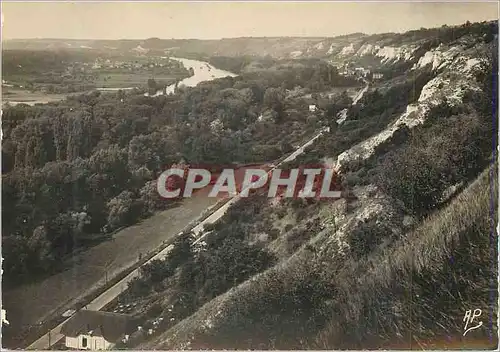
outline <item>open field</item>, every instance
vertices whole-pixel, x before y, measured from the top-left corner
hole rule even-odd
[[[10,102],[15,103],[25,103],[31,105],[38,103],[46,103],[50,102],[57,101],[64,99],[69,94],[47,94],[40,92],[31,92],[27,90],[18,88],[2,88],[2,103]]]
[[[3,297],[9,318],[10,326],[24,329],[61,314],[67,309],[71,307],[98,285],[105,285],[106,279],[110,280],[138,260],[140,254],[145,255],[170,240],[186,226],[221,198],[229,195],[222,191],[217,198],[206,197],[213,186],[208,186],[203,189],[195,192],[193,197],[183,200],[179,206],[160,212],[138,224],[121,230],[114,235],[112,240],[106,241],[76,255],[72,259],[73,265],[69,269],[54,275],[44,280],[30,285],[25,285],[3,293]],[[243,166],[235,169],[235,178],[238,185],[243,181],[244,171],[248,168],[260,167],[252,164]]]
[[[168,85],[175,83],[176,80],[184,78],[186,75],[164,74],[155,75],[150,72],[136,73],[101,73],[95,81],[85,83],[98,88],[121,88],[142,87],[146,87],[148,79],[153,78],[158,82],[164,83]],[[3,103],[7,102],[18,103],[24,103],[32,105],[38,103],[47,103],[62,100],[67,96],[73,94],[83,93],[83,91],[77,93],[55,94],[48,94],[40,91],[32,92],[26,89],[10,87],[2,87],[2,99]]]
[[[105,283],[106,267],[108,280],[137,260],[140,253],[145,254],[169,240],[180,231],[207,208],[217,202],[218,198],[210,198],[201,194],[196,197],[186,199],[177,207],[160,212],[138,224],[124,229],[115,234],[112,240],[104,242],[74,257],[74,265],[67,270],[36,283],[19,287],[10,291],[3,291],[3,304],[7,311],[11,328],[19,329],[34,325],[56,312],[60,314],[86,294],[97,285]]]
[[[165,82],[167,85],[172,84],[178,79],[186,78],[185,76],[172,74],[155,74],[150,72],[138,73],[126,73],[104,72],[99,74],[98,78],[93,83],[96,87],[103,88],[118,88],[141,87],[146,87],[148,79],[153,78],[158,82]]]

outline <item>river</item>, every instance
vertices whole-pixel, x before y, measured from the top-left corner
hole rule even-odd
[[[207,62],[189,59],[182,58],[170,57],[170,59],[179,61],[188,69],[193,68],[194,74],[190,77],[186,78],[179,82],[179,86],[193,87],[200,83],[200,82],[212,80],[229,76],[231,77],[238,76],[230,72],[216,68],[208,63]],[[173,84],[168,86],[167,85],[166,94],[174,93],[176,84]],[[154,96],[163,95],[163,91],[159,90]],[[145,93],[145,96],[148,96],[148,93]]]
[[[176,207],[159,212],[142,222],[126,228],[116,233],[111,241],[105,241],[74,256],[74,262],[70,269],[54,274],[39,281],[24,285],[2,292],[3,305],[7,310],[7,318],[10,324],[6,333],[11,337],[10,343],[16,345],[20,342],[14,339],[29,326],[33,327],[38,325],[57,312],[60,314],[93,289],[114,276],[136,261],[139,253],[148,253],[162,245],[163,241],[171,241],[182,229],[199,216],[209,207],[216,203],[217,198],[203,197],[200,193],[197,197],[187,198]],[[191,87],[201,82],[228,76],[237,76],[231,73],[214,67],[205,62],[178,58],[171,58],[180,61],[188,68],[193,67],[194,75],[178,83]],[[175,84],[167,88],[167,94],[174,91]],[[31,102],[27,104],[45,103],[45,101],[40,100]]]
[[[193,67],[194,74],[191,76],[180,81],[179,86],[193,87],[204,81],[208,81],[229,76],[232,77],[238,76],[236,74],[216,68],[208,63],[203,61],[182,58],[170,57],[173,60],[179,61],[188,69]],[[3,104],[8,103],[11,105],[24,104],[30,105],[41,104],[63,100],[67,96],[63,95],[48,96],[41,98],[39,94],[37,98],[28,98],[25,100],[7,100],[3,99]],[[131,90],[136,87],[127,87],[125,88],[96,88],[96,90],[105,92],[106,91]],[[176,84],[167,85],[166,94],[174,93]],[[163,95],[163,91],[159,90],[154,96]],[[148,92],[143,95],[148,96]]]

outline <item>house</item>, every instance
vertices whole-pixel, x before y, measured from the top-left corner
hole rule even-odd
[[[313,104],[314,105],[309,105],[309,111],[311,112],[315,112],[317,110],[317,106]]]
[[[1,325],[10,325],[10,324],[7,319],[6,315],[6,311],[5,309],[1,309]]]
[[[381,79],[383,78],[383,74],[381,73],[373,73],[373,79]]]
[[[117,342],[137,330],[137,320],[130,315],[82,309],[73,315],[62,327],[61,332],[65,337],[65,346],[70,349],[89,350],[104,350],[113,348]]]
[[[362,77],[365,77],[370,74],[370,70],[362,67],[357,67],[355,68],[355,72],[358,76]]]

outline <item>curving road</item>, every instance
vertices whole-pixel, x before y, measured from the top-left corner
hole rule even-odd
[[[86,307],[91,310],[100,310],[119,296],[127,287],[129,282],[139,276],[139,268],[134,270],[124,278],[89,303]],[[61,323],[27,347],[30,350],[39,350],[46,349],[65,337],[60,333],[62,326],[72,317],[69,317]],[[225,204],[193,228],[193,233],[197,236],[201,233],[205,225],[214,223],[223,216],[231,205],[239,201],[241,197],[236,195]],[[319,133],[281,162],[273,167],[271,170],[274,170],[284,163],[292,160],[304,152],[305,148],[310,145],[326,131],[328,131],[328,127],[322,129]],[[145,264],[157,259],[163,259],[172,249],[174,245],[169,245],[164,249],[146,262]],[[202,240],[205,235],[203,234],[194,241],[196,243]],[[181,231],[177,236],[183,232]]]
[[[139,275],[139,268],[134,270],[124,278],[89,303],[86,307],[92,310],[100,310],[119,296],[127,287],[129,282]],[[230,206],[238,202],[241,198],[238,194],[229,200],[221,207],[213,212],[204,220],[198,223],[192,230],[197,239],[193,242],[197,243],[202,240],[205,236],[202,232],[205,225],[214,223],[221,218],[226,213]],[[30,350],[40,350],[48,348],[65,337],[60,332],[62,327],[70,318],[67,319],[27,347]],[[272,167],[271,171],[277,168],[282,164],[293,160],[303,153],[305,149],[313,143],[318,138],[325,133],[329,131],[329,127],[325,127],[317,134],[282,161]],[[169,245],[145,263],[158,259],[163,259],[172,249],[174,245]],[[358,94],[357,98],[361,96],[368,90],[368,85]]]

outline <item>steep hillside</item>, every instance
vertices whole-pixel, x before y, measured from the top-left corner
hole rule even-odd
[[[485,69],[486,59],[490,54],[484,46],[477,45],[467,49],[466,43],[458,42],[451,45],[441,45],[437,48],[427,51],[408,72],[409,75],[422,69],[430,69],[435,77],[424,85],[417,101],[407,106],[405,112],[393,123],[380,133],[369,138],[339,155],[336,168],[341,169],[351,162],[358,162],[369,159],[373,154],[378,146],[390,139],[396,132],[404,128],[412,128],[417,125],[424,123],[431,109],[444,103],[451,108],[461,105],[467,94],[474,92],[481,92],[482,88],[481,83],[474,79],[477,73]]]
[[[336,60],[369,57],[378,58],[378,67],[394,71],[392,79],[374,84],[359,100],[358,104],[347,109],[342,123],[332,125],[331,131],[308,149],[308,153],[289,166],[325,160],[342,174],[343,198],[335,201],[271,200],[255,196],[232,208],[230,214],[214,225],[203,247],[190,254],[165,284],[170,289],[152,288],[160,296],[154,315],[170,322],[154,325],[153,336],[139,338],[129,346],[151,349],[201,349],[205,348],[304,349],[404,348],[491,347],[496,345],[497,327],[491,323],[496,321],[496,252],[497,164],[491,164],[497,144],[493,142],[497,129],[491,98],[495,89],[498,45],[489,24],[472,24],[455,29],[454,36],[422,46],[429,36],[449,29],[424,30],[398,35],[386,35],[339,48],[330,54]],[[482,309],[483,327],[464,337],[463,319],[466,309]],[[149,285],[146,278],[141,285]]]
[[[495,225],[491,208],[496,207],[497,191],[491,188],[497,181],[496,171],[485,170],[472,184],[446,207],[437,212],[391,246],[355,261],[339,251],[333,252],[331,242],[315,253],[305,248],[298,251],[293,257],[231,290],[206,304],[196,313],[142,347],[149,349],[192,348],[316,348],[407,348],[413,345],[423,348],[442,348],[448,345],[468,346],[468,341],[461,338],[463,328],[461,318],[468,308],[482,307],[484,323],[496,319],[495,309],[496,301],[494,279],[497,268],[495,249],[496,237],[488,235]],[[490,326],[470,340],[483,348],[495,346],[496,326]],[[380,216],[376,201],[362,206]],[[338,231],[354,231],[346,226]],[[319,232],[316,238],[326,234]]]
[[[498,46],[496,22],[375,35],[354,34],[335,38],[237,38],[218,41],[149,39],[142,41],[74,41],[58,40],[14,41],[6,45],[20,49],[73,48],[84,51],[172,55],[206,59],[217,67],[239,73],[238,77],[228,77],[177,90],[173,96],[146,97],[137,92],[81,95],[52,105],[10,107],[5,110],[2,147],[4,201],[12,205],[3,209],[3,244],[6,250],[4,281],[14,287],[34,274],[48,274],[63,269],[67,262],[58,260],[113,235],[113,231],[147,218],[177,203],[158,198],[155,181],[163,167],[175,165],[181,157],[194,164],[267,163],[287,154],[320,130],[326,131],[284,168],[322,163],[338,170],[341,199],[270,199],[259,192],[232,205],[220,220],[203,228],[204,239],[195,243],[191,233],[178,236],[168,257],[141,267],[140,274],[118,298],[104,309],[111,311],[129,310],[143,320],[139,330],[117,346],[136,349],[312,349],[409,348],[492,346],[496,343],[496,257],[496,185],[497,111],[491,100],[497,89]],[[463,337],[463,316],[468,309],[481,309],[483,326]]]

